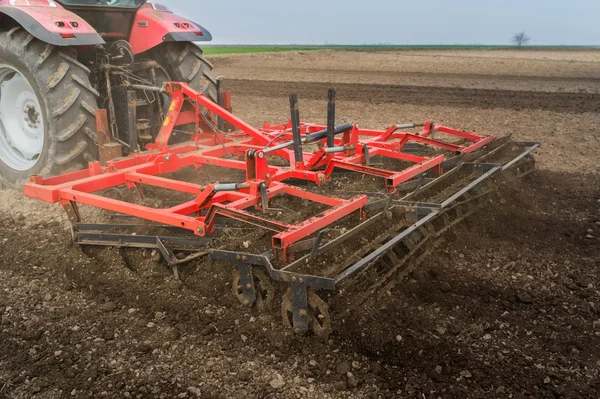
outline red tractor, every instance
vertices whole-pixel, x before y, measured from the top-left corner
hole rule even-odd
[[[0,182],[10,185],[20,184],[31,175],[53,175],[85,167],[89,161],[99,159],[96,117],[98,109],[106,109],[108,117],[108,134],[126,153],[134,152],[155,139],[171,100],[155,89],[168,81],[184,82],[214,101],[218,100],[217,80],[211,75],[212,65],[202,56],[202,50],[192,42],[212,40],[210,33],[198,24],[174,14],[164,6],[141,0],[0,0]],[[185,135],[185,126],[179,133]],[[209,125],[212,119],[207,113]]]

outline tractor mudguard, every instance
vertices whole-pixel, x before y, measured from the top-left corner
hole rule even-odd
[[[155,4],[145,4],[138,10],[131,34],[130,39],[130,43],[133,48],[135,55],[148,50],[164,42],[170,42],[174,41],[183,42],[212,41],[212,36],[209,31],[198,24],[185,18],[176,15],[163,6]]]
[[[35,0],[21,1],[17,0],[12,2],[0,1],[0,28],[5,22],[6,16],[10,17],[31,34],[38,39],[49,44],[60,46],[80,46],[101,44],[105,43],[101,36],[97,33],[93,27],[80,17],[51,0]]]

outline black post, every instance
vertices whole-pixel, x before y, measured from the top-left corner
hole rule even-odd
[[[335,132],[335,119],[336,107],[335,103],[336,99],[336,92],[334,88],[330,88],[328,94],[328,102],[327,125],[327,147],[331,148],[335,146],[334,138]]]
[[[219,106],[223,106],[222,89],[222,79],[220,78],[218,79],[217,80],[217,103]],[[225,130],[225,122],[222,117],[218,116],[217,119],[217,128],[220,132]]]
[[[298,101],[297,94],[292,94],[290,97],[290,108],[292,123],[292,128],[294,148],[295,162],[303,162],[303,152],[301,139],[300,126],[300,118],[298,106]]]
[[[127,90],[126,97],[127,104],[126,106],[127,122],[126,122],[128,138],[131,153],[136,153],[139,149],[138,144],[137,113],[136,101],[137,101],[136,90]]]

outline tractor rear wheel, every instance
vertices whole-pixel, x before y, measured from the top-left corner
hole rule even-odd
[[[0,32],[0,183],[16,188],[24,183],[30,175],[53,175],[83,168],[88,162],[97,159],[95,124],[95,114],[97,107],[97,92],[89,83],[89,69],[75,59],[77,55],[74,49],[55,47],[36,39],[22,28],[14,28],[9,31]]]
[[[200,48],[193,43],[185,42],[170,42],[162,44],[143,54],[142,58],[155,61],[158,65],[156,73],[157,84],[161,85],[166,82],[170,81],[187,83],[194,90],[203,94],[211,100],[216,103],[218,90],[216,78],[212,74],[213,66],[209,61],[205,59]],[[211,124],[216,122],[216,117],[210,114],[205,110],[204,115]],[[164,99],[167,104],[164,108],[167,109],[171,99],[166,95]],[[192,132],[195,129],[191,126],[187,129],[182,130]],[[175,137],[178,133],[174,133]]]

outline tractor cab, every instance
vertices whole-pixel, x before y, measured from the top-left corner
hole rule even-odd
[[[148,1],[146,0],[57,0],[63,7],[79,16],[91,25],[106,42],[111,42],[119,40],[124,40],[129,41],[138,9]]]

